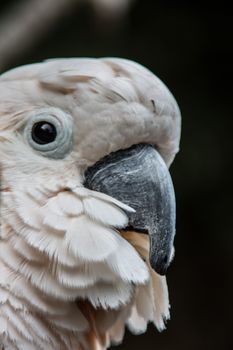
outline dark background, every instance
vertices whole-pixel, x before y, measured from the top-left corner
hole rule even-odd
[[[185,4],[178,2],[136,0],[126,16],[118,22],[98,17],[86,6],[79,7],[67,15],[48,33],[23,54],[11,61],[8,68],[18,65],[42,60],[49,57],[112,56],[125,57],[139,62],[149,68],[166,83],[175,96],[180,106],[183,118],[181,150],[171,168],[177,199],[177,218],[176,257],[167,275],[170,293],[171,309],[171,321],[168,322],[166,331],[159,333],[151,325],[145,335],[133,336],[127,332],[124,342],[118,349],[196,350],[220,349],[227,350],[233,349],[232,328],[232,307],[233,285],[232,272],[233,264],[232,199],[232,170],[231,165],[233,149],[232,144],[232,61],[233,37],[232,27],[233,17],[225,3],[198,5],[193,1]],[[4,14],[15,1],[0,1],[0,12]]]

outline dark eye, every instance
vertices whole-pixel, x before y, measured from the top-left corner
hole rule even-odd
[[[50,158],[57,159],[61,159],[65,158],[72,149],[73,143],[73,119],[70,115],[59,109],[54,107],[47,107],[31,112],[28,116],[23,132],[24,138],[34,151],[40,152],[40,155]]]
[[[57,133],[56,129],[54,125],[46,121],[41,121],[36,123],[35,123],[32,128],[32,138],[35,143],[42,145],[47,144],[52,142],[56,139]]]

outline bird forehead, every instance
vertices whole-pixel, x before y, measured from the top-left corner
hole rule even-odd
[[[10,116],[7,120],[10,126],[20,122],[27,112],[47,107],[48,113],[51,106],[62,110],[73,117],[75,127],[74,134],[75,140],[74,144],[78,149],[82,157],[93,163],[105,155],[122,148],[127,148],[134,144],[143,142],[154,144],[161,150],[161,154],[169,165],[178,149],[180,133],[180,114],[175,100],[162,82],[144,67],[130,61],[118,59],[61,59],[38,64],[21,67],[1,75],[0,80],[1,97],[0,102],[0,130],[6,115]]]

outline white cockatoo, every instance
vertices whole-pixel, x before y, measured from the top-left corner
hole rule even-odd
[[[58,59],[20,67],[0,75],[0,165],[1,187],[0,278],[0,349],[43,350],[102,350],[122,341],[125,325],[136,334],[146,331],[148,322],[153,322],[160,331],[164,328],[164,321],[169,318],[169,301],[165,274],[174,252],[173,243],[175,232],[175,197],[168,169],[179,147],[180,129],[180,112],[174,97],[160,80],[144,67],[128,60],[115,58],[83,59]]]

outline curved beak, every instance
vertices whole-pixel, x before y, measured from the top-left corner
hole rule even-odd
[[[85,187],[89,188],[93,190],[105,193],[117,199],[135,209],[135,213],[129,213],[129,225],[133,230],[141,232],[147,232],[150,237],[150,263],[152,268],[161,275],[165,274],[172,259],[173,251],[173,244],[175,233],[175,218],[176,214],[175,203],[175,196],[172,181],[167,167],[160,155],[151,145],[139,144],[125,150],[120,150],[105,157],[87,170],[85,176]]]

